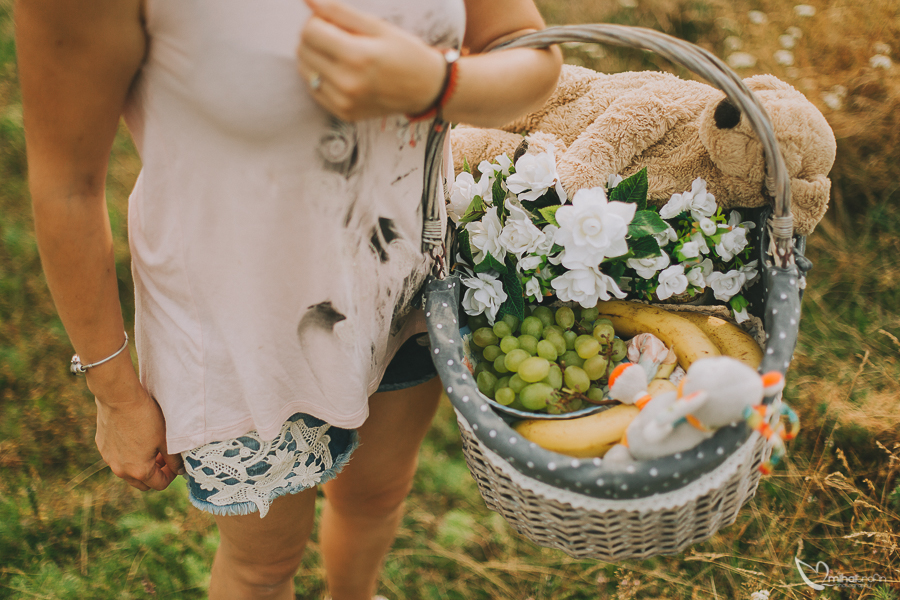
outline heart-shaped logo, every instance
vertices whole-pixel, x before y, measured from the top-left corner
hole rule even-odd
[[[802,579],[808,586],[818,591],[824,590],[825,586],[812,581],[807,574],[808,571],[810,575],[818,576],[822,576],[826,582],[830,572],[830,568],[824,561],[817,561],[815,568],[795,557],[795,563]],[[820,568],[824,570],[820,574]]]

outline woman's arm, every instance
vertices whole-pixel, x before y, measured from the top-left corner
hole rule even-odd
[[[22,93],[29,175],[37,241],[47,282],[70,339],[85,365],[113,354],[124,342],[124,329],[115,274],[112,239],[105,198],[105,181],[108,159],[129,87],[143,60],[146,42],[141,20],[140,0],[18,0],[15,7],[17,55]],[[87,383],[97,399],[98,415],[97,446],[114,473],[141,489],[164,489],[174,477],[173,470],[180,468],[176,459],[165,454],[164,424],[158,407],[141,386],[127,352],[87,372]]]
[[[444,60],[438,49],[432,48],[413,35],[382,20],[349,7],[338,0],[305,0],[314,12],[302,34],[298,55],[300,72],[308,81],[317,75],[322,84],[311,93],[324,107],[341,118],[354,120],[398,113],[417,114],[426,111],[440,92],[445,72]],[[556,47],[544,50],[518,49],[481,54],[486,50],[508,39],[545,26],[532,0],[466,0],[467,28],[464,44],[471,54],[459,59],[457,89],[442,111],[446,120],[484,127],[499,126],[540,107],[556,86],[562,55]]]

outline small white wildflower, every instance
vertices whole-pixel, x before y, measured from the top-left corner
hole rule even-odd
[[[883,42],[877,42],[873,44],[872,49],[876,54],[890,55],[892,51],[891,47],[887,44]]]
[[[770,594],[769,590],[762,590],[755,592],[750,596],[750,600],[769,600]]]
[[[882,54],[876,54],[870,58],[869,63],[872,68],[878,68],[886,70],[892,68],[892,61],[889,56]]]
[[[656,240],[660,248],[663,248],[672,242],[677,241],[678,237],[676,232],[670,225],[666,230],[658,234],[653,234],[653,236]]]
[[[782,49],[775,52],[774,57],[777,63],[786,66],[790,66],[794,64],[794,54],[789,50]]]
[[[684,265],[679,264],[668,267],[659,274],[659,284],[656,291],[656,294],[659,300],[665,300],[673,295],[682,294],[687,290],[688,282],[687,278],[684,273]]]
[[[798,40],[802,38],[803,34],[802,30],[796,26],[791,26],[786,29],[786,33],[791,36],[795,39]]]
[[[725,49],[730,52],[734,52],[740,50],[743,46],[743,41],[739,37],[732,35],[725,38],[724,43]]]
[[[622,176],[616,174],[612,174],[608,176],[607,189],[611,190],[618,186],[624,179]]]
[[[478,273],[475,277],[463,278],[462,282],[468,288],[464,295],[462,303],[465,312],[469,315],[475,316],[483,313],[487,315],[489,322],[493,324],[500,306],[506,301],[507,295],[503,289],[502,284],[496,276],[490,273]]]
[[[664,251],[660,256],[656,257],[640,259],[628,259],[625,264],[636,271],[639,276],[645,279],[652,279],[658,271],[664,269],[670,265],[670,257]]]
[[[542,296],[541,288],[539,279],[536,277],[531,277],[526,283],[524,291],[526,296],[533,297],[539,300]]]
[[[816,13],[816,9],[814,6],[807,4],[800,4],[794,6],[794,12],[796,16],[808,18],[814,16]]]
[[[715,214],[718,207],[714,196],[706,191],[706,183],[701,177],[693,180],[690,199],[687,208],[689,209],[694,220],[698,221],[704,217],[710,217]]]
[[[756,10],[752,10],[748,12],[748,18],[751,23],[758,25],[764,24],[768,22],[768,17],[764,12]]]
[[[734,69],[742,69],[751,68],[755,66],[757,62],[757,58],[751,54],[746,52],[736,52],[729,55],[726,60],[727,64]]]
[[[838,95],[832,92],[825,92],[821,94],[821,96],[823,102],[829,109],[837,111],[843,109],[843,102],[842,98]]]
[[[797,38],[789,34],[782,34],[778,39],[780,44],[782,48],[790,50],[794,48],[796,44]]]
[[[705,235],[710,236],[714,235],[717,231],[718,227],[716,223],[710,219],[705,217],[700,220],[698,224],[701,230]]]

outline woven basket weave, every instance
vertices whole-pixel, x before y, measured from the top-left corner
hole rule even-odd
[[[561,549],[571,556],[612,561],[674,553],[713,535],[719,528],[734,522],[742,505],[754,495],[760,477],[759,466],[769,451],[762,438],[743,423],[723,428],[691,451],[631,465],[609,465],[598,459],[575,459],[543,449],[521,438],[481,395],[467,368],[459,312],[462,285],[457,276],[431,280],[426,287],[426,314],[435,364],[457,415],[467,464],[488,507],[504,516],[517,531],[539,545]],[[563,42],[595,42],[651,50],[695,72],[726,93],[759,135],[765,154],[768,176],[766,190],[773,199],[774,210],[758,213],[761,232],[756,244],[760,248],[761,280],[748,294],[751,312],[763,320],[768,335],[761,371],[787,372],[798,334],[801,292],[807,261],[802,257],[803,239],[794,240],[790,204],[790,181],[766,111],[738,77],[715,56],[691,44],[651,30],[613,25],[559,26],[521,37],[503,47],[540,47]]]

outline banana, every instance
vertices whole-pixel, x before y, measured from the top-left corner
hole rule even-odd
[[[717,356],[721,354],[717,347],[697,325],[674,313],[641,303],[613,300],[599,302],[597,306],[601,317],[610,319],[616,332],[624,337],[632,337],[641,333],[652,333],[675,352],[680,366],[687,371],[691,363],[700,358]]]
[[[677,391],[677,386],[667,379],[653,379],[648,385],[647,393],[652,397],[655,397],[664,393],[673,392]]]
[[[734,358],[757,370],[763,358],[763,351],[755,340],[741,328],[723,319],[717,317],[689,311],[685,311],[678,314],[695,324],[710,338],[722,354]]]
[[[520,435],[546,449],[579,458],[601,457],[614,445],[620,441],[628,426],[640,411],[635,405],[617,405],[607,410],[584,417],[564,420],[546,420],[534,419],[519,421],[513,427]]]

